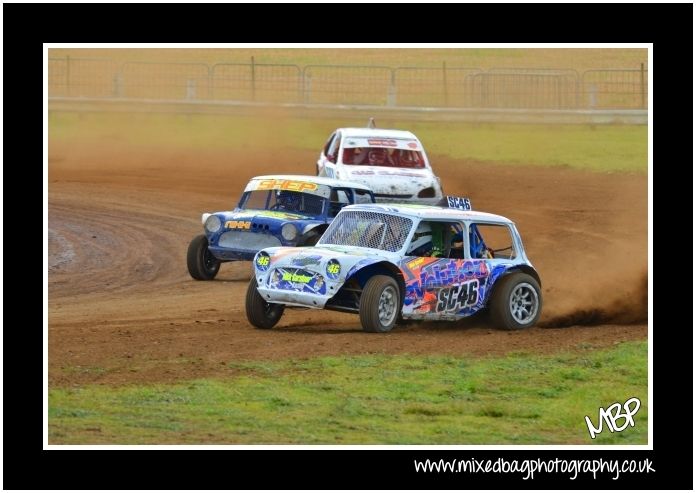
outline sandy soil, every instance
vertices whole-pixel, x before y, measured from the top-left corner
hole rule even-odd
[[[137,382],[171,381],[232,373],[227,362],[343,354],[392,353],[470,355],[504,354],[511,351],[541,353],[611,345],[621,341],[643,339],[647,334],[647,179],[645,175],[588,173],[566,168],[494,165],[431,156],[447,193],[471,196],[475,208],[508,216],[517,222],[529,256],[542,276],[545,305],[540,328],[511,333],[490,329],[480,318],[455,324],[411,324],[387,334],[363,334],[357,316],[332,312],[288,310],[277,327],[267,332],[252,328],[245,319],[244,298],[252,266],[247,262],[224,264],[215,282],[192,281],[187,272],[184,256],[190,239],[201,232],[200,213],[233,208],[249,176],[265,173],[313,173],[316,153],[280,149],[263,153],[243,151],[176,153],[157,148],[123,149],[118,146],[78,147],[49,143],[49,385],[67,386],[89,383],[122,384]]]

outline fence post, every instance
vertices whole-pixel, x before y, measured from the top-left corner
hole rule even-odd
[[[387,101],[387,106],[396,106],[396,97],[395,74],[395,70],[391,68],[391,73],[390,84],[388,88]]]
[[[214,73],[215,65],[213,64],[212,66],[208,66],[208,72],[206,92],[206,99],[210,100],[214,99],[213,90],[214,80]]]
[[[312,85],[312,80],[311,73],[307,74],[306,67],[303,70],[303,103],[309,103],[311,99]]]
[[[70,79],[70,57],[68,54],[66,57],[66,88],[67,96],[71,96]]]
[[[114,75],[113,82],[113,96],[118,98],[122,96],[122,75],[119,71]]]
[[[255,63],[254,56],[251,56],[251,75],[252,95],[252,101],[255,101]]]
[[[641,108],[645,108],[646,107],[645,102],[645,86],[644,67],[644,63],[641,63],[641,75],[640,79],[641,89]]]
[[[558,109],[562,109],[562,97],[561,90],[562,92],[561,76],[556,76],[555,79],[556,83],[557,101],[557,107]]]
[[[443,61],[442,68],[443,81],[443,85],[444,105],[448,107],[448,90],[447,83],[446,66],[446,62]]]
[[[593,109],[597,106],[597,85],[595,84],[590,84],[588,92],[588,103],[590,108]]]
[[[186,99],[190,100],[195,99],[196,99],[196,83],[194,79],[187,79],[186,88]]]

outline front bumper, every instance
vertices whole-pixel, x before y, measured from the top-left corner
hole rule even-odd
[[[210,252],[218,259],[223,261],[232,260],[253,260],[255,254],[262,249],[278,246],[282,246],[281,240],[277,237],[269,233],[253,232],[230,230],[226,230],[218,237],[209,238],[210,242],[208,247]]]
[[[216,259],[224,261],[237,261],[242,260],[249,261],[253,260],[254,256],[258,250],[238,249],[233,250],[228,248],[209,245],[208,249]]]
[[[323,308],[328,300],[334,294],[322,295],[304,292],[272,289],[259,286],[258,291],[265,301],[272,303],[278,303],[288,305],[312,308]]]

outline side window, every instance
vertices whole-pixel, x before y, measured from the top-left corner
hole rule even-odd
[[[358,204],[369,203],[373,203],[374,201],[370,192],[364,190],[357,189],[353,190],[354,196],[354,202],[352,203]]]
[[[329,155],[329,151],[330,149],[336,134],[334,132],[329,138],[326,143],[323,150],[325,156],[327,156]]]
[[[483,223],[472,223],[469,227],[469,247],[471,258],[479,258],[514,259],[517,255],[510,229],[507,225],[503,225]]]
[[[333,163],[336,163],[338,159],[338,154],[340,146],[341,137],[340,133],[336,133],[335,137],[331,143],[328,147],[328,151],[326,155],[328,160]]]
[[[342,208],[346,205],[353,203],[353,190],[348,188],[333,188],[330,195],[328,217],[335,217]]]
[[[440,221],[422,221],[417,227],[410,244],[406,251],[406,255],[411,256],[423,257],[452,258],[459,259],[463,258],[463,246],[462,235],[463,227],[460,223]]]

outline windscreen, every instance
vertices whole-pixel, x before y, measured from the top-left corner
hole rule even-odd
[[[407,218],[387,214],[364,211],[342,211],[331,224],[322,237],[318,244],[332,245],[357,246],[378,249],[393,252],[399,251],[404,244],[412,226],[412,221]]]
[[[266,191],[259,190],[247,192],[239,207],[243,209],[266,210],[288,212],[313,216],[318,216],[323,213],[324,205],[326,199],[320,196],[312,194],[285,190],[274,190]]]

